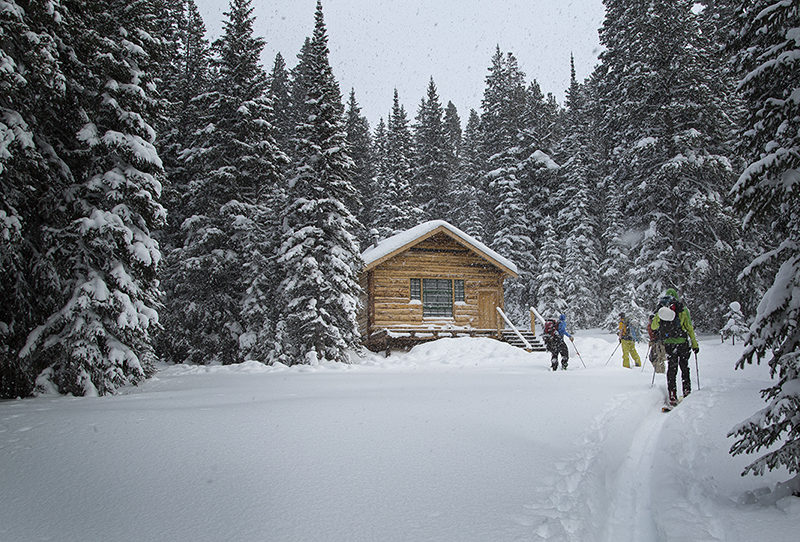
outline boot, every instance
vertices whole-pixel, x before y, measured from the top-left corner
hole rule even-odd
[[[674,407],[678,404],[676,391],[670,389],[669,394],[669,405]]]
[[[551,367],[553,371],[556,371],[558,368],[558,361],[556,360],[551,363]]]

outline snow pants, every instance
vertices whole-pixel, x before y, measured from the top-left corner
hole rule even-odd
[[[632,357],[637,367],[641,367],[641,360],[635,347],[635,342],[631,340],[621,340],[623,359],[623,367],[630,368],[630,357]]]
[[[561,366],[563,370],[566,370],[568,365],[569,353],[567,346],[563,338],[557,337],[559,338],[551,338],[546,344],[547,349],[551,354],[551,368],[555,371],[558,367],[558,362],[559,354],[561,357]]]
[[[691,384],[689,362],[691,350],[687,341],[680,343],[664,343],[668,361],[667,374],[667,386],[671,396],[677,392],[676,379],[679,366],[681,371],[683,397],[687,397],[691,392]]]
[[[665,368],[666,353],[664,343],[660,341],[655,341],[650,343],[650,350],[649,359],[657,373],[665,373]]]

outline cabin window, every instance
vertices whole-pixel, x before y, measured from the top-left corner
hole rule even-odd
[[[410,300],[421,300],[421,295],[420,278],[410,278]]]
[[[422,289],[423,317],[453,317],[453,281],[449,279],[422,279]]]
[[[465,302],[464,287],[464,280],[453,280],[454,287],[453,285],[454,291],[454,302]]]

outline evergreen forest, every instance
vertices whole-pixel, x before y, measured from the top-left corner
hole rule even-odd
[[[328,36],[321,1],[309,16],[309,34],[291,62],[278,53],[270,67],[259,62],[266,39],[255,34],[252,0],[231,0],[220,39],[210,43],[194,0],[3,0],[0,11],[0,397],[13,398],[51,392],[81,396],[110,394],[152,376],[156,363],[230,364],[250,360],[290,365],[343,361],[361,344],[356,322],[361,252],[373,242],[432,219],[444,219],[519,265],[520,278],[507,283],[505,304],[511,319],[525,326],[531,305],[547,316],[567,313],[572,328],[614,327],[621,310],[642,325],[665,288],[678,289],[700,331],[719,333],[737,308],[737,326],[748,327],[740,367],[763,359],[772,367],[776,385],[763,393],[773,407],[761,423],[738,428],[740,453],[798,428],[785,421],[800,410],[800,398],[786,384],[797,384],[800,359],[800,4],[791,0],[604,0],[607,16],[599,31],[603,50],[592,74],[572,74],[563,105],[520,69],[515,53],[498,48],[487,61],[483,99],[471,111],[460,111],[438,92],[434,76],[412,111],[407,111],[395,90],[392,109],[372,124],[361,114],[357,89],[341,89],[329,61]],[[753,470],[797,461],[797,452],[775,456]]]

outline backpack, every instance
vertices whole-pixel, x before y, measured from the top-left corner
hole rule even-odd
[[[622,319],[622,333],[621,338],[624,340],[629,340],[638,341],[638,330],[632,326],[628,318],[627,317]]]
[[[543,331],[544,335],[552,337],[556,337],[558,334],[558,323],[554,320],[550,319],[545,322]]]
[[[639,328],[635,326],[630,326],[629,328],[631,336],[632,336],[632,340],[638,343],[640,339],[640,335]]]
[[[675,312],[675,318],[671,321],[661,320],[658,331],[661,340],[673,338],[687,338],[687,333],[683,328],[680,321],[680,315],[685,308],[681,301],[669,298],[669,303],[660,306],[669,306],[670,309]]]
[[[655,315],[653,315],[648,322],[647,326],[647,330],[650,342],[653,342],[659,340],[659,338],[656,330],[653,330],[651,326],[652,322],[652,318],[653,319]]]

